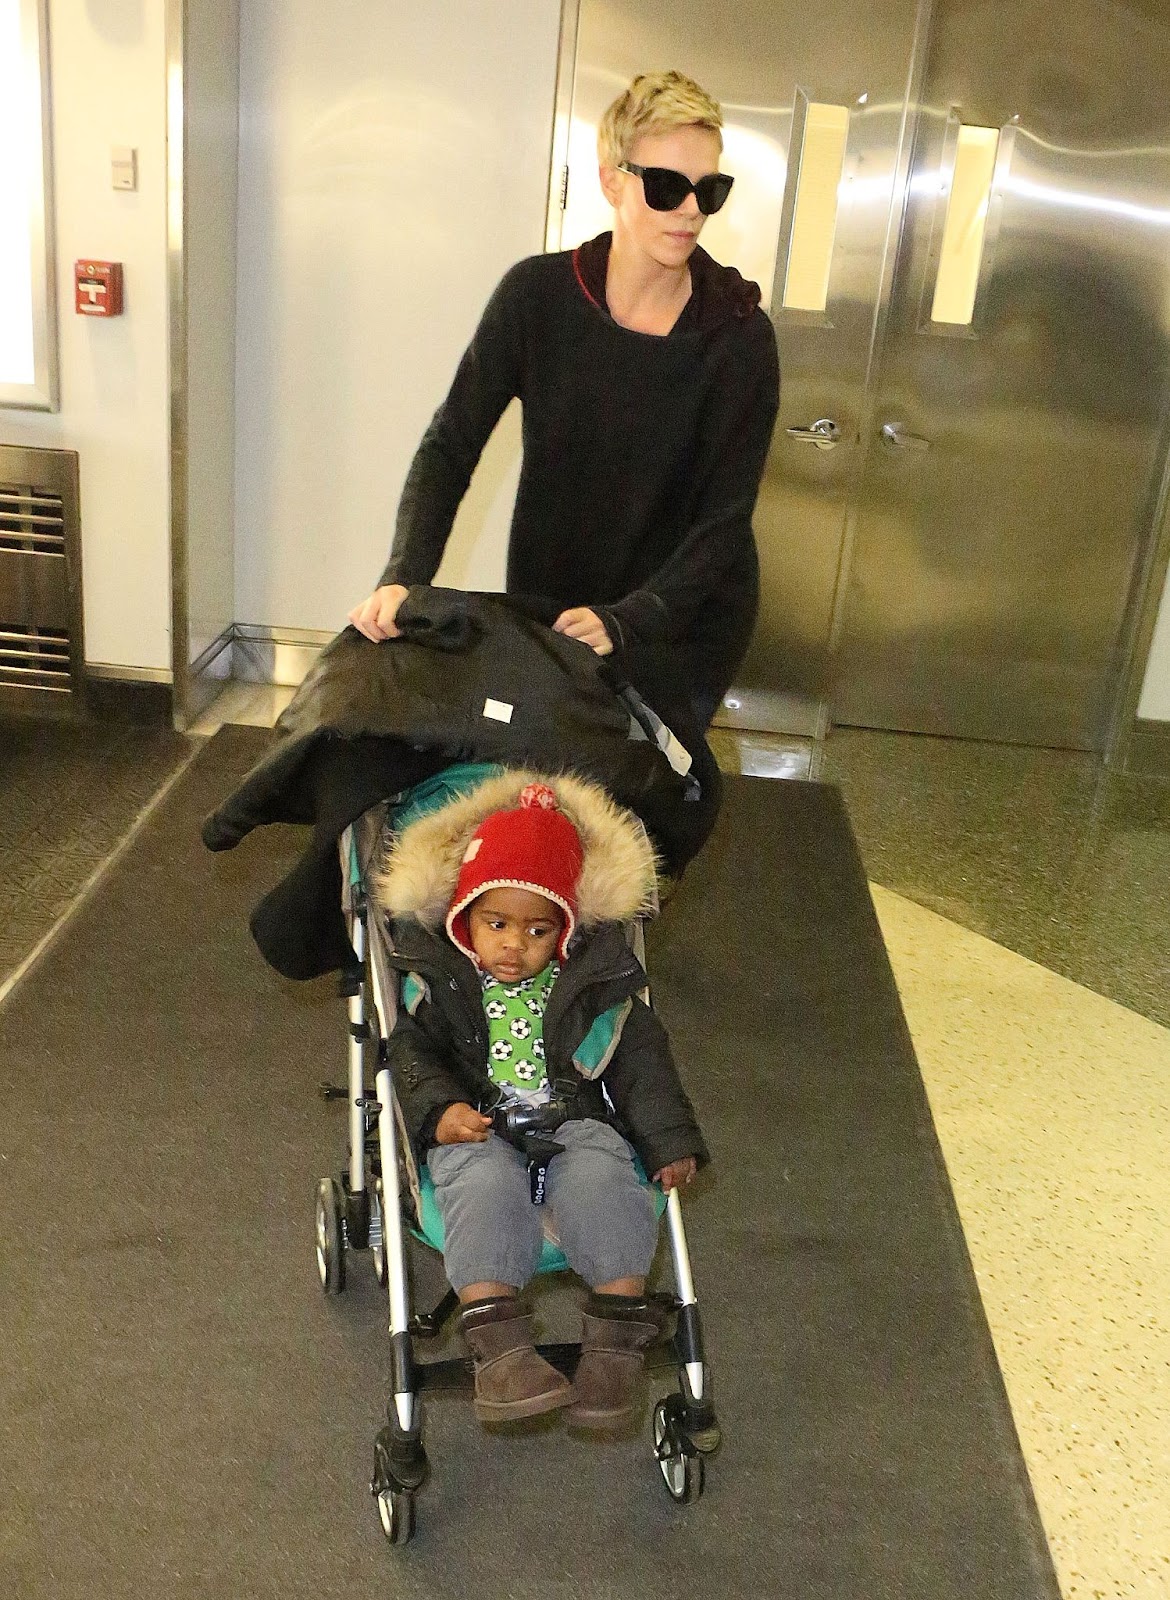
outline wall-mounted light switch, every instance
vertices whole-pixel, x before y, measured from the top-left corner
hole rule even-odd
[[[132,191],[137,190],[137,149],[132,147],[113,147],[111,151],[111,178],[113,190]]]

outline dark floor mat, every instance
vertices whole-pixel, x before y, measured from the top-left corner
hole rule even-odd
[[[71,722],[0,716],[0,984],[36,945],[126,833],[153,795],[193,750],[192,741],[170,730],[107,722]]]
[[[311,1232],[314,1178],[340,1160],[345,1110],[315,1098],[319,1078],[344,1075],[344,1013],[328,982],[294,989],[263,968],[246,931],[247,910],[296,854],[299,834],[275,828],[214,859],[198,844],[198,822],[259,753],[257,737],[225,729],[179,782],[93,897],[0,1010],[0,1093],[3,1097],[0,1365],[0,1591],[29,1600],[365,1596],[618,1600],[663,1590],[835,1600],[1051,1600],[1058,1594],[861,868],[835,790],[802,784],[733,779],[719,833],[663,916],[649,957],[657,995],[711,1143],[716,1165],[686,1208],[726,1441],[699,1503],[684,1509],[667,1500],[645,1431],[607,1445],[571,1441],[555,1423],[522,1437],[488,1437],[462,1395],[434,1396],[426,1420],[434,1477],[419,1500],[416,1542],[397,1552],[385,1544],[366,1487],[388,1367],[384,1307],[366,1260],[354,1260],[346,1295],[326,1302],[316,1284]],[[575,1313],[566,1284],[539,1298],[548,1333],[563,1337]]]

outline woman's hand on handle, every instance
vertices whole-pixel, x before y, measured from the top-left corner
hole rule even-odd
[[[486,1142],[491,1125],[491,1118],[476,1111],[467,1103],[457,1102],[449,1105],[443,1113],[436,1126],[434,1136],[436,1143],[442,1145],[469,1142]]]
[[[373,642],[400,637],[395,621],[398,610],[408,591],[406,587],[398,584],[380,586],[375,592],[350,612],[347,619],[356,629]]]
[[[604,656],[612,653],[614,647],[607,629],[595,612],[588,607],[576,607],[563,611],[553,624],[553,630],[585,643],[599,655]]]
[[[657,1183],[665,1190],[690,1184],[696,1176],[697,1164],[695,1156],[686,1156],[666,1165],[653,1175],[653,1181]]]

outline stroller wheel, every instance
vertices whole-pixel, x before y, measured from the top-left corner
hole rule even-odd
[[[344,1196],[336,1180],[322,1177],[317,1186],[315,1229],[317,1267],[322,1290],[328,1295],[338,1295],[345,1287],[345,1261]]]
[[[702,1495],[705,1478],[704,1460],[687,1441],[678,1426],[677,1412],[680,1408],[679,1396],[672,1396],[657,1402],[653,1412],[653,1434],[654,1452],[666,1488],[672,1499],[681,1504],[693,1503]]]
[[[385,1213],[382,1183],[379,1178],[372,1185],[370,1226],[369,1235],[371,1254],[376,1280],[380,1287],[386,1288],[389,1275],[388,1258],[385,1245]]]
[[[412,1538],[415,1530],[414,1507],[414,1495],[406,1490],[386,1489],[378,1493],[377,1500],[379,1516],[385,1537],[392,1544],[405,1544]]]

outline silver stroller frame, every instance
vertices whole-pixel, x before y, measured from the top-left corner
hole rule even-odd
[[[471,1386],[470,1362],[416,1361],[414,1341],[436,1337],[459,1302],[451,1289],[432,1311],[411,1314],[406,1209],[418,1210],[413,1154],[393,1088],[385,1047],[396,1014],[397,976],[389,964],[388,932],[367,901],[365,874],[378,849],[386,814],[384,805],[364,814],[340,838],[344,911],[357,965],[342,975],[341,990],[349,1005],[348,1086],[320,1085],[323,1099],[348,1101],[348,1159],[343,1175],[318,1180],[316,1204],[316,1256],[321,1287],[327,1295],[339,1294],[345,1288],[347,1252],[369,1249],[378,1283],[388,1291],[392,1379],[385,1424],[375,1439],[372,1487],[385,1537],[395,1545],[411,1540],[415,1525],[415,1496],[428,1477],[429,1465],[422,1440],[422,1388]],[[678,1374],[678,1390],[655,1402],[652,1419],[653,1453],[668,1494],[680,1504],[697,1500],[704,1487],[704,1460],[720,1442],[678,1189],[668,1192],[665,1214],[676,1291],[655,1296],[677,1319],[672,1337],[657,1349]],[[579,1344],[541,1345],[544,1357],[570,1374],[579,1354]],[[634,951],[644,966],[643,928],[639,922],[630,931]],[[662,1370],[667,1363],[651,1362],[651,1370]]]

